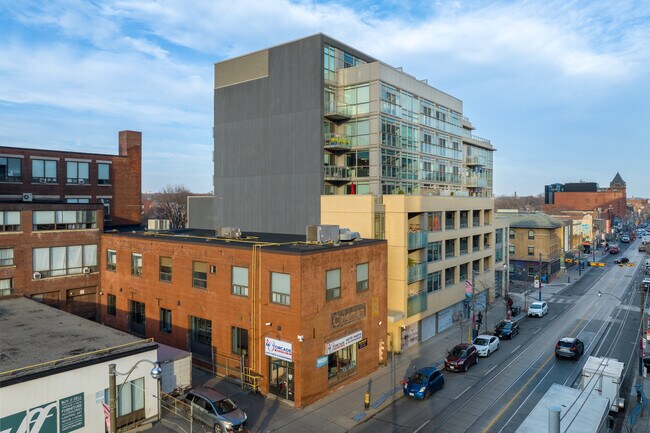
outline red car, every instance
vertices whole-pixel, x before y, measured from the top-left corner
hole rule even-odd
[[[465,343],[463,343],[455,346],[448,354],[445,360],[445,368],[452,371],[463,371],[467,372],[470,366],[478,363],[479,360],[478,351],[474,345]]]
[[[620,253],[620,250],[618,246],[616,245],[614,245],[609,247],[609,253],[612,254],[616,254]]]

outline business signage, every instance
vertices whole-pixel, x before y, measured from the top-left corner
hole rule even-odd
[[[267,337],[265,337],[265,354],[269,356],[288,361],[292,363],[292,345],[291,343]]]
[[[328,364],[328,356],[327,355],[317,358],[316,363],[317,368],[319,368],[323,367]]]
[[[361,330],[354,333],[330,342],[326,343],[326,353],[329,354],[333,353],[343,348],[358,342],[362,339],[362,332]]]
[[[69,433],[85,427],[84,393],[78,394],[47,403],[0,418],[0,432],[19,433],[25,432],[34,433]]]
[[[336,328],[344,326],[355,321],[360,320],[366,317],[366,305],[367,304],[363,303],[338,311],[331,313],[331,324],[332,328]]]
[[[360,349],[364,348],[366,347],[368,343],[368,339],[366,338],[365,338],[361,340],[357,343],[357,348]]]

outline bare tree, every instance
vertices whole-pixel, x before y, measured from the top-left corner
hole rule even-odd
[[[192,194],[185,185],[167,185],[160,192],[153,195],[151,199],[152,201],[151,207],[147,214],[150,219],[166,219],[170,221],[171,228],[185,228],[187,220],[187,197]]]

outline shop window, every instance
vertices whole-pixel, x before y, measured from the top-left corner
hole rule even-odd
[[[369,286],[368,271],[368,263],[365,263],[356,265],[356,291],[363,291],[368,290]]]
[[[208,264],[204,262],[200,262],[194,261],[193,263],[192,286],[196,288],[207,289],[207,282]]]
[[[172,331],[172,311],[168,309],[162,308],[160,310],[160,331],[164,333],[170,334]]]
[[[341,294],[340,273],[340,269],[334,269],[326,272],[326,300],[330,300],[340,298]]]
[[[357,362],[357,344],[352,344],[328,355],[328,384],[331,386],[341,381],[346,379],[356,372]]]
[[[107,314],[109,315],[116,316],[116,296],[111,294],[107,294]]]
[[[159,273],[160,281],[171,282],[172,280],[172,257],[159,257]]]
[[[248,333],[247,329],[240,328],[236,327],[231,327],[231,333],[232,353],[240,355],[246,355],[248,352]]]
[[[271,302],[273,303],[285,305],[290,305],[290,275],[276,272],[271,272]]]

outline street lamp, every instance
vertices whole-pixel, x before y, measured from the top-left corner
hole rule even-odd
[[[116,364],[109,364],[109,398],[110,420],[110,425],[109,427],[110,433],[117,433],[117,400],[122,387],[129,377],[132,372],[136,369],[138,365],[144,362],[151,364],[153,367],[150,374],[153,379],[157,380],[158,402],[158,416],[160,417],[160,379],[162,375],[162,369],[159,361],[152,361],[143,359],[136,362],[127,373],[121,373],[116,370]],[[116,375],[127,376],[118,391],[116,383]]]

